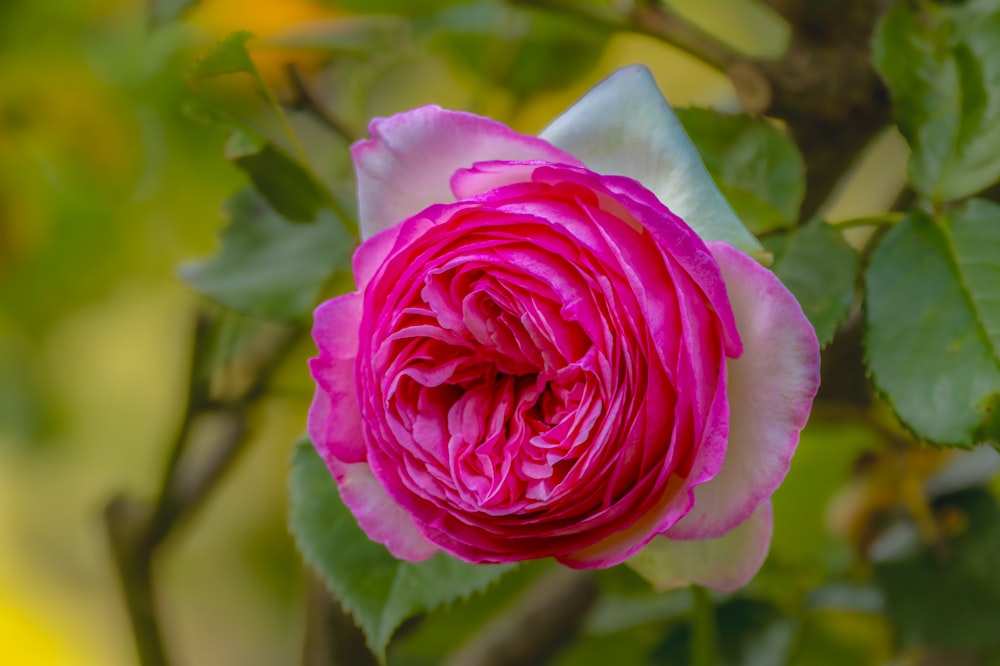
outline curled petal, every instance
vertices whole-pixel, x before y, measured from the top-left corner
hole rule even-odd
[[[746,520],[761,501],[771,496],[785,477],[819,384],[819,348],[815,333],[796,300],[773,274],[746,255],[723,243],[709,243],[710,248],[721,267],[744,350],[742,357],[727,361],[730,414],[730,439],[723,468],[714,479],[695,489],[695,505],[691,512],[665,534],[672,539],[703,539],[721,536]]]
[[[693,583],[702,585],[721,592],[732,592],[745,585],[758,572],[766,557],[773,529],[772,505],[769,499],[761,503],[746,521],[722,537],[711,539],[688,541],[675,541],[662,535],[650,541],[642,551],[628,561],[629,565],[661,591]]]
[[[381,231],[392,227],[430,205],[454,202],[449,181],[455,171],[483,160],[540,160],[580,165],[580,161],[539,138],[521,134],[494,120],[463,112],[445,110],[435,106],[426,106],[387,118],[375,119],[370,126],[371,139],[359,141],[351,149],[357,173],[359,217],[362,239],[366,239]]]

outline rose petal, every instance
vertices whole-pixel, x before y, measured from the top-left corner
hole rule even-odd
[[[595,87],[560,116],[540,134],[541,138],[583,160],[587,167],[599,173],[627,176],[639,181],[649,189],[672,211],[684,219],[705,240],[721,240],[759,257],[765,251],[744,226],[712,180],[694,146],[658,88],[649,70],[639,65],[620,69]]]
[[[463,112],[445,110],[435,106],[426,106],[386,118],[373,120],[369,128],[372,138],[355,143],[351,148],[358,180],[359,218],[362,239],[367,239],[380,231],[391,227],[431,205],[454,201],[449,180],[456,170],[484,160],[548,161],[579,165],[578,160],[541,139],[517,133],[497,121]]]
[[[645,548],[626,563],[661,591],[693,583],[702,585],[721,592],[732,592],[745,585],[758,571],[766,558],[773,529],[772,505],[769,499],[761,503],[747,520],[727,534],[719,538],[693,541],[676,541],[663,536],[657,537],[648,543]]]
[[[421,535],[407,511],[390,498],[374,475],[367,463],[345,464],[337,460],[326,458],[327,465],[333,475],[337,479],[341,498],[356,518],[360,526],[371,540],[383,544],[395,558],[414,562],[424,560],[435,554],[439,550]]]
[[[313,335],[321,355],[309,361],[311,373],[318,385],[308,418],[308,432],[315,446],[324,458],[335,457],[344,462],[361,462],[365,460],[365,453],[361,417],[355,390],[354,366],[357,352],[362,303],[361,295],[354,292],[323,303],[315,312]]]
[[[695,505],[691,512],[664,534],[672,539],[702,539],[720,536],[746,520],[760,502],[771,495],[784,479],[819,384],[819,346],[814,331],[794,297],[773,274],[746,255],[723,243],[708,243],[721,268],[744,349],[742,357],[727,361],[730,411],[730,440],[723,468],[715,478],[695,489]]]

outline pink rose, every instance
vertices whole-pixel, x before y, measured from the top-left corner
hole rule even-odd
[[[470,562],[504,562],[551,556],[573,568],[606,567],[626,561],[661,587],[695,581],[725,591],[741,586],[758,570],[766,554],[772,527],[770,497],[785,475],[818,385],[818,343],[796,300],[770,272],[733,245],[752,251],[760,248],[725,204],[644,67],[623,69],[589,93],[536,139],[474,115],[427,106],[371,123],[371,138],[353,146],[363,242],[353,257],[357,291],[326,302],[316,310],[314,335],[320,354],[310,364],[317,386],[308,431],[363,530],[401,559],[420,561],[441,549]]]

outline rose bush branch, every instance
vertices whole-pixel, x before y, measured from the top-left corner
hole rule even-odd
[[[790,23],[792,34],[787,53],[775,60],[758,59],[739,54],[656,3],[637,3],[628,13],[562,0],[508,0],[516,4],[567,15],[618,31],[629,31],[650,36],[695,57],[730,77],[745,112],[784,119],[807,163],[807,188],[800,219],[809,220],[820,208],[863,149],[891,120],[889,95],[871,65],[870,42],[874,27],[891,3],[885,0],[848,0],[838,3],[771,3]]]
[[[302,327],[288,327],[265,347],[250,349],[251,377],[234,395],[218,398],[212,394],[210,376],[206,369],[210,362],[213,318],[201,312],[195,319],[191,348],[186,402],[177,433],[169,450],[156,500],[151,503],[121,495],[115,496],[104,509],[104,521],[141,663],[145,666],[165,666],[170,663],[163,639],[158,613],[155,577],[157,554],[175,530],[199,509],[247,443],[249,410],[265,393],[275,372],[303,335]],[[209,453],[196,463],[191,460],[195,426],[209,416],[220,420],[220,432]]]
[[[539,666],[546,663],[576,635],[598,596],[597,584],[592,574],[563,568],[557,568],[545,574],[508,610],[497,617],[447,660],[444,666]]]

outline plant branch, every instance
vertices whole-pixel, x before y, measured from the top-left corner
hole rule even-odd
[[[610,29],[648,35],[695,57],[728,76],[746,113],[780,118],[788,123],[789,131],[803,154],[807,167],[807,189],[800,216],[804,221],[815,215],[861,152],[892,119],[888,92],[871,65],[869,41],[877,22],[890,4],[890,0],[847,0],[835,3],[803,2],[799,0],[772,0],[767,4],[791,23],[792,35],[787,52],[778,60],[759,60],[741,55],[655,2],[636,2],[628,12],[566,0],[507,0],[515,4],[570,16]]]
[[[247,441],[249,410],[264,393],[273,375],[303,334],[299,328],[289,329],[265,351],[260,352],[251,382],[234,396],[224,399],[213,399],[204,371],[208,359],[213,321],[206,314],[198,314],[194,327],[186,402],[179,427],[168,454],[160,487],[153,504],[118,494],[108,503],[104,512],[105,526],[133,631],[140,662],[144,666],[166,666],[170,663],[163,639],[154,582],[157,557],[161,546],[181,523],[199,508],[235,460]],[[214,416],[223,419],[224,427],[210,453],[198,465],[190,461],[194,426],[203,419]]]
[[[529,589],[513,607],[489,624],[445,662],[446,666],[542,666],[576,634],[598,595],[597,585],[592,575],[560,566],[546,574]]]
[[[704,62],[721,72],[726,72],[730,66],[740,58],[739,54],[665,8],[653,3],[637,3],[628,13],[589,3],[581,3],[574,0],[507,0],[513,5],[533,8],[569,16],[598,27],[615,31],[630,31],[649,36],[668,44]]]
[[[715,606],[710,593],[707,589],[699,585],[692,585],[693,605],[691,613],[692,631],[692,644],[691,659],[693,666],[714,666],[718,663],[717,640],[717,631],[715,611]]]
[[[299,68],[293,63],[289,63],[286,68],[295,93],[295,105],[306,110],[324,125],[331,130],[349,144],[353,143],[359,139],[360,135],[345,122],[331,113],[329,109],[321,101]]]

